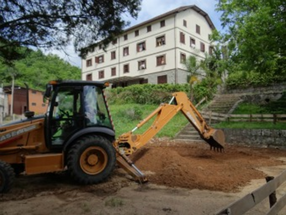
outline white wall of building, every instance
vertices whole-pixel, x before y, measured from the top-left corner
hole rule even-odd
[[[92,80],[98,80],[103,81],[126,76],[131,77],[141,77],[148,79],[148,83],[157,83],[157,75],[168,75],[168,83],[186,83],[186,69],[184,65],[181,61],[181,55],[184,54],[187,58],[191,55],[196,56],[198,60],[204,59],[205,53],[201,51],[201,43],[205,44],[205,52],[208,52],[210,44],[209,35],[213,32],[206,18],[191,8],[176,13],[172,13],[167,16],[157,19],[145,22],[126,31],[118,39],[116,44],[110,44],[105,51],[103,49],[95,48],[94,52],[88,54],[86,58],[82,60],[82,79],[85,80],[88,74],[92,74]],[[155,38],[165,36],[165,44],[161,46],[157,46]],[[165,56],[166,64],[157,66],[157,56]],[[145,41],[145,51],[137,52],[137,44]],[[146,69],[138,69],[138,61],[146,61]],[[105,61],[102,63],[96,63],[95,58],[102,55]],[[124,74],[123,69],[125,64],[129,64],[129,72]],[[126,46],[129,50],[129,55],[124,56],[123,51]],[[180,41],[181,33],[185,35],[185,44]],[[191,46],[190,38],[195,39],[195,48]],[[111,75],[111,68],[116,68],[116,76]],[[116,52],[116,59],[111,59],[111,52]],[[99,71],[104,71],[104,78],[99,78]],[[92,65],[87,67],[86,63],[90,58]],[[161,28],[161,21],[165,21],[165,26]],[[200,29],[199,34],[195,31],[198,25]],[[147,26],[151,26],[151,31],[147,31]],[[128,40],[124,39],[124,34],[128,35]],[[139,31],[139,35],[135,36],[135,31]]]

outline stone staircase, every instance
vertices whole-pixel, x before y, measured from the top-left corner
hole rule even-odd
[[[202,111],[210,111],[224,114],[231,113],[235,108],[241,100],[241,94],[219,94],[221,95],[216,95],[212,102]],[[174,140],[179,141],[198,142],[202,142],[205,140],[202,140],[199,134],[195,128],[189,123],[175,136]],[[205,118],[205,119],[207,123],[209,122],[207,118]],[[213,119],[212,124],[216,123]]]
[[[174,139],[175,140],[181,142],[203,142],[199,134],[195,129],[189,122],[176,136]]]
[[[205,111],[210,111],[218,113],[227,114],[232,112],[237,105],[238,103],[242,101],[241,98],[242,95],[240,94],[219,94],[221,95],[216,95],[212,101],[204,110]]]
[[[274,107],[273,108],[277,111],[277,106],[284,108],[280,112],[284,113],[284,109],[286,102],[286,84],[274,84],[273,86],[260,88],[253,88],[238,90],[236,90],[230,93],[229,92],[225,92],[221,94],[217,94],[211,103],[205,108],[201,112],[205,111],[206,112],[211,111],[216,113],[227,114],[231,114],[233,111],[241,101],[249,101],[257,103],[264,101],[271,100],[269,101],[275,100],[272,103]],[[189,123],[186,127],[179,132],[174,139],[177,140],[191,141],[195,142],[199,141],[203,141],[198,133],[193,126]],[[204,114],[204,118],[209,125],[216,123],[213,119],[210,124],[207,115],[209,114]]]

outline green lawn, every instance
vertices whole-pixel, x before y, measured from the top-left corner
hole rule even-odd
[[[126,132],[130,131],[137,126],[137,124],[153,112],[158,106],[154,105],[125,104],[119,104],[121,105],[115,104],[117,105],[110,105],[110,110],[115,128],[117,137],[122,134]],[[255,129],[286,129],[286,123],[279,122],[275,124],[268,122],[222,122],[211,127],[218,128],[232,128]],[[173,138],[189,121],[179,112],[157,135],[157,137],[169,137]],[[154,119],[154,116],[151,120],[135,132],[135,134],[143,134],[151,125]]]
[[[272,129],[285,130],[286,128],[286,123],[279,122],[275,124],[274,124],[271,122],[222,122],[212,126],[215,128],[232,128],[249,129]]]
[[[117,137],[122,134],[131,130],[136,127],[138,123],[139,123],[159,107],[155,105],[150,105],[128,104],[123,104],[121,105],[111,105],[109,106],[116,132]],[[174,137],[188,122],[186,118],[179,112],[166,126],[162,128],[160,132],[157,135],[157,137]],[[137,134],[143,134],[150,126],[154,120],[154,116],[151,120],[135,132]]]

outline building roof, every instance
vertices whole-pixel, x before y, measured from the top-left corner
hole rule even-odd
[[[170,11],[155,17],[146,21],[140,23],[129,28],[125,30],[125,32],[133,30],[137,28],[139,28],[149,23],[165,18],[171,15],[173,15],[186,10],[191,9],[202,15],[205,18],[209,25],[212,30],[216,29],[213,23],[207,13],[205,12],[201,9],[195,5],[190,5],[188,6],[183,6]]]
[[[12,85],[7,85],[9,86],[5,86],[3,87],[3,91],[8,94],[10,94],[12,91]],[[15,84],[14,89],[21,90],[25,90],[26,92],[27,88],[25,87],[23,87],[16,85]],[[29,88],[30,91],[33,91],[42,92],[40,93],[44,92],[42,90],[38,90],[32,89]]]

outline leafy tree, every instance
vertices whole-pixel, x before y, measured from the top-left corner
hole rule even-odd
[[[256,71],[260,73],[266,73],[272,76],[279,74],[285,74],[286,58],[286,39],[285,35],[286,21],[286,0],[272,0],[268,1],[264,0],[220,0],[217,5],[217,10],[222,12],[221,21],[225,31],[220,39],[220,42],[226,43],[231,53],[232,60],[239,65],[240,69],[246,71]]]
[[[216,50],[214,52],[214,55],[206,55],[205,59],[201,62],[201,67],[204,72],[204,77],[202,81],[204,82],[203,84],[205,85],[209,94],[208,98],[211,98],[214,94],[216,91],[218,85],[222,84],[222,76],[225,71],[224,69],[224,65],[221,65],[221,62],[220,55],[216,55],[220,52]]]
[[[199,81],[199,77],[201,74],[201,69],[200,71],[201,66],[199,62],[197,61],[196,57],[192,56],[189,56],[184,63],[186,70],[189,74],[187,78],[188,79],[187,82],[189,83],[190,89],[190,100],[193,101],[194,99],[194,85]]]
[[[72,40],[77,51],[102,39],[106,39],[106,44],[115,38],[128,23],[123,20],[123,14],[129,14],[133,17],[137,16],[141,1],[139,0],[114,0],[110,1],[100,0],[85,0],[81,1],[75,0],[59,0],[55,1],[45,0],[28,0],[24,1],[14,0],[2,0],[0,6],[0,60],[6,63],[23,56],[19,53],[17,49],[22,46],[28,47],[31,46],[39,48],[49,48],[54,47],[60,50]]]

